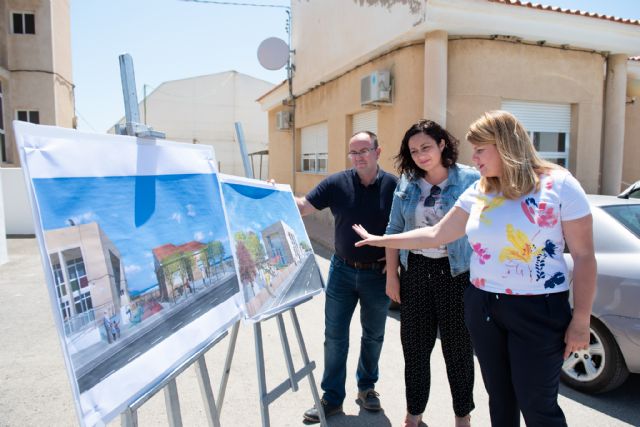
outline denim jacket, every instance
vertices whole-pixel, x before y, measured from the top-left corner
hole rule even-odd
[[[421,194],[421,190],[417,179],[408,179],[406,175],[402,175],[395,189],[389,221],[385,234],[394,234],[415,229],[415,210]],[[461,194],[473,183],[481,177],[478,171],[466,165],[456,164],[449,168],[447,185],[443,190],[440,198],[446,213],[451,209]],[[466,236],[461,238],[446,245],[451,269],[452,276],[456,276],[469,270],[471,249]],[[400,261],[403,267],[407,269],[408,250],[400,250]]]

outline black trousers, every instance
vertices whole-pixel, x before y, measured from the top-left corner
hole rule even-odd
[[[491,422],[493,427],[515,427],[520,425],[520,410],[528,427],[543,427],[566,426],[566,420],[557,400],[564,347],[564,335],[572,316],[568,300],[568,292],[529,296],[523,296],[491,293],[469,286],[465,292],[465,322],[470,332],[475,352],[479,362],[485,386],[489,396]]]
[[[468,415],[474,407],[473,396],[474,370],[473,351],[469,334],[464,323],[463,295],[465,288],[469,287],[469,274],[465,273],[455,277],[451,276],[448,258],[433,259],[410,253],[408,263],[408,269],[402,271],[400,292],[401,304],[401,339],[405,361],[405,378],[407,411],[414,416],[424,413],[430,392],[430,358],[439,328],[443,354],[453,402],[453,408],[456,415],[460,417]]]

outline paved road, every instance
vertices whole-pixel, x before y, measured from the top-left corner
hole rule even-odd
[[[273,305],[275,307],[280,306],[301,296],[315,291],[322,288],[322,279],[320,271],[313,256],[310,256],[305,259],[304,263],[296,273],[297,273],[294,279],[288,284],[288,288],[280,294]],[[295,287],[292,286],[293,283],[297,283]]]
[[[235,274],[222,283],[200,291],[194,295],[192,300],[182,303],[170,308],[170,312],[160,321],[155,323],[151,329],[140,329],[132,336],[127,337],[126,344],[119,348],[117,352],[87,369],[83,369],[83,373],[77,377],[80,393],[88,390],[111,374],[132,361],[153,346],[174,333],[211,309],[234,295],[239,289],[237,278]]]
[[[4,303],[0,315],[0,426],[78,426],[71,392],[56,331],[53,324],[49,299],[44,284],[37,246],[34,239],[10,239],[8,243],[10,262],[0,267],[0,286]],[[398,426],[404,414],[403,360],[400,343],[398,314],[391,311],[387,322],[385,342],[380,362],[380,380],[376,388],[380,392],[384,412],[373,414],[361,410],[355,402],[356,390],[355,371],[360,338],[359,317],[356,312],[350,333],[351,350],[348,358],[347,397],[344,403],[345,414],[333,417],[328,424],[332,427],[377,427]],[[590,396],[562,387],[560,401],[570,426],[594,426],[599,427],[640,426],[640,375],[633,375],[621,388],[602,395]],[[255,358],[253,328],[241,324],[221,417],[222,426],[261,426]],[[428,427],[452,426],[454,422],[450,395],[440,346],[438,342],[431,357],[432,371],[431,395],[425,416]],[[316,382],[320,384],[323,362],[323,317],[324,295],[320,295],[296,308],[309,356],[319,366],[314,372]],[[296,393],[288,392],[270,406],[270,420],[273,427],[302,426],[302,414],[312,403],[308,381],[304,380]],[[195,370],[189,368],[177,378],[183,426],[207,426]],[[271,389],[287,377],[276,320],[269,320],[262,323],[267,385]],[[138,412],[139,426],[168,426],[163,393],[159,393],[143,405]],[[205,355],[216,398],[229,340],[225,338]],[[487,398],[476,364],[476,379],[474,393],[476,408],[471,415],[474,427],[489,426]],[[301,368],[301,358],[286,314],[285,319],[296,368]],[[325,279],[328,271],[328,253],[318,250],[316,258]],[[120,426],[120,419],[115,419],[108,426]]]

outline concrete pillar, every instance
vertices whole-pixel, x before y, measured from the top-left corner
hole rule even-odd
[[[607,70],[604,105],[605,103],[604,126],[602,181],[602,194],[617,195],[621,190],[625,124],[625,110],[627,75],[626,67],[628,55],[624,54],[616,54],[608,57],[607,64]]]
[[[424,72],[424,83],[423,118],[435,121],[441,125],[446,128],[447,97],[447,75],[448,53],[448,35],[446,31],[438,30],[427,34],[425,39]]]

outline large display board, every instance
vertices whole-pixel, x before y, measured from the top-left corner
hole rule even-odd
[[[212,147],[161,141],[152,141],[123,136],[89,134],[67,129],[13,122],[32,207],[47,284],[81,425],[106,424],[142,395],[157,387],[168,375],[211,344],[241,317],[254,321],[292,306],[304,295],[313,295],[322,289],[322,282],[289,187],[275,186],[270,189],[258,181],[225,177],[221,184]],[[252,215],[247,208],[256,201],[255,194],[262,195],[255,206],[262,210]],[[313,277],[313,287],[306,284]]]

